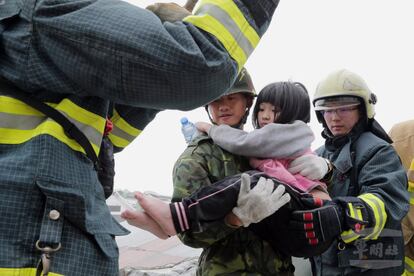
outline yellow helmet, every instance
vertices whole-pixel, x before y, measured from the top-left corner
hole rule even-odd
[[[314,95],[313,104],[316,111],[322,110],[325,103],[333,100],[344,101],[344,105],[351,104],[350,100],[354,97],[361,99],[365,107],[367,118],[372,119],[375,114],[375,105],[377,101],[376,95],[369,89],[365,81],[358,75],[346,69],[342,69],[333,72],[320,82],[317,87]],[[319,117],[317,118],[321,121]]]

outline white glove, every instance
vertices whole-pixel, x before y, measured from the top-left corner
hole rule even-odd
[[[293,174],[297,174],[298,173],[307,178],[311,180],[319,180],[323,178],[329,171],[329,167],[326,159],[313,154],[307,154],[299,157],[295,159],[289,164],[288,171]]]
[[[233,208],[232,212],[240,219],[244,227],[248,226],[252,223],[257,223],[275,212],[281,207],[290,201],[290,195],[285,193],[285,186],[279,185],[273,192],[274,184],[272,180],[261,177],[254,188],[250,190],[250,176],[247,174],[241,174],[241,184],[237,202],[237,206]]]

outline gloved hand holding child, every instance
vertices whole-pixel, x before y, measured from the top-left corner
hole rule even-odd
[[[275,212],[280,208],[290,201],[290,195],[285,192],[285,186],[279,185],[275,190],[273,180],[261,177],[254,188],[251,189],[251,185],[250,176],[247,174],[241,174],[241,184],[237,202],[237,206],[233,208],[232,212],[237,216],[245,228],[252,223],[257,223]]]
[[[310,198],[302,198],[301,201],[311,209],[307,210],[295,211],[291,214],[291,219],[289,223],[289,229],[292,237],[296,240],[315,246],[321,243],[331,241],[339,236],[345,231],[351,229],[355,235],[362,234],[364,228],[375,223],[375,219],[364,201],[356,197],[339,197],[335,198],[331,201],[312,197]],[[350,212],[349,207],[359,212],[359,218],[355,218],[350,215],[355,212]]]
[[[313,154],[306,154],[299,157],[292,161],[289,165],[288,171],[293,174],[297,174],[298,173],[307,178],[311,180],[319,180],[323,178],[329,171],[329,167],[326,159]]]

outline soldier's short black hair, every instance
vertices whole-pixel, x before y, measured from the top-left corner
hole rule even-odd
[[[259,128],[258,117],[257,118],[261,103],[269,103],[275,106],[277,111],[279,111],[276,123],[282,123],[280,124],[291,123],[296,120],[300,120],[306,123],[310,122],[310,99],[306,87],[301,83],[288,81],[286,82],[278,82],[270,83],[261,90],[257,97],[252,116],[253,125],[255,128]]]

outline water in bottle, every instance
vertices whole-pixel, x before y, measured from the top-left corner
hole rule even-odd
[[[193,123],[189,121],[186,117],[182,117],[180,121],[181,123],[181,130],[183,135],[186,142],[186,143],[190,143],[194,137],[195,138],[198,134],[198,133],[197,129]]]

